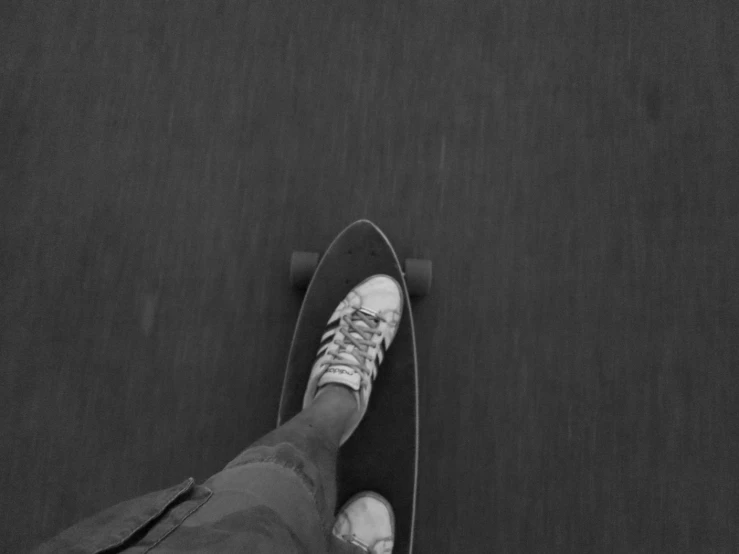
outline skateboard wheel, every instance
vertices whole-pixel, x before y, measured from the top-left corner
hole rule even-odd
[[[411,296],[426,296],[430,291],[432,283],[432,263],[430,260],[416,259],[405,259],[405,278],[408,291]]]
[[[318,265],[319,257],[319,253],[297,251],[292,253],[290,268],[290,278],[292,286],[298,289],[303,290],[307,289]]]

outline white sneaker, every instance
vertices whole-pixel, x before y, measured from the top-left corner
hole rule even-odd
[[[311,404],[319,388],[328,384],[341,384],[353,390],[359,409],[352,418],[340,442],[342,446],[360,423],[366,412],[373,381],[376,377],[378,369],[396,335],[401,318],[404,299],[402,286],[394,279],[386,275],[376,275],[365,280],[349,292],[330,317],[309,379],[304,398],[303,409]]]
[[[395,528],[394,514],[390,505],[386,499],[374,492],[362,492],[351,498],[340,510],[332,531],[333,535],[349,543],[364,549],[368,554],[391,554],[393,548]]]

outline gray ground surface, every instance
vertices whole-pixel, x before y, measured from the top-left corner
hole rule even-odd
[[[300,298],[287,284],[291,249],[321,249],[348,222],[366,216],[385,229],[402,254],[434,259],[436,275],[434,295],[415,305],[421,365],[421,458],[417,545],[420,552],[735,552],[739,541],[738,285],[739,9],[735,2],[540,1],[299,2],[292,0],[181,2],[12,0],[0,7],[0,526],[5,552],[23,551],[80,519],[116,502],[193,476],[203,480],[274,425],[283,369]]]

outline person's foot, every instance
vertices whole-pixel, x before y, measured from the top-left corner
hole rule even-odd
[[[365,415],[374,380],[387,351],[395,337],[402,314],[404,297],[401,285],[394,279],[386,275],[377,275],[367,279],[355,287],[336,308],[329,320],[309,379],[304,398],[303,409],[307,408],[323,386],[331,384],[342,385],[350,389],[357,401],[358,409],[348,422],[339,445],[344,444],[355,430]]]
[[[333,535],[347,542],[363,549],[370,554],[391,554],[394,542],[395,525],[394,514],[389,502],[383,497],[373,492],[362,492],[351,498],[340,510],[332,531]]]

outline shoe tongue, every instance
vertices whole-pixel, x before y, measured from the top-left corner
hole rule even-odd
[[[318,387],[331,383],[337,383],[346,385],[356,391],[360,390],[361,378],[358,370],[354,367],[337,363],[332,363],[329,368],[325,371],[318,383]],[[351,351],[343,350],[337,353],[337,356],[356,363],[358,359],[352,352],[358,347],[353,346]],[[354,326],[360,329],[371,331],[373,328],[368,325],[362,319],[353,321]],[[355,330],[350,328],[348,334],[357,339],[365,339]]]
[[[361,377],[356,369],[350,366],[339,364],[331,364],[324,372],[318,382],[317,388],[332,383],[345,385],[356,391],[360,390]]]

